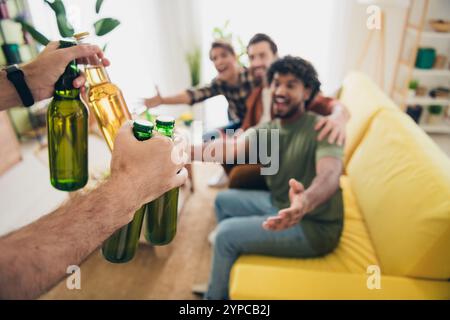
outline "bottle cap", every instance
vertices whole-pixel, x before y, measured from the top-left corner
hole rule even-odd
[[[81,33],[77,33],[73,35],[73,39],[74,38],[78,41],[82,40],[88,37],[91,34],[88,32],[79,32]]]
[[[133,125],[133,130],[144,133],[151,133],[153,129],[154,125],[149,121],[142,119],[137,119],[139,120],[134,120]]]
[[[175,124],[175,120],[174,117],[170,116],[158,116],[156,119],[156,125],[169,126],[173,126]]]

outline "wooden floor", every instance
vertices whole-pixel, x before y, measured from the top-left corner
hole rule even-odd
[[[174,240],[170,245],[163,247],[153,247],[141,244],[135,257],[131,262],[124,264],[112,264],[105,261],[98,249],[81,266],[81,290],[67,290],[65,279],[40,299],[198,299],[191,292],[191,288],[194,283],[206,282],[209,274],[211,255],[211,248],[207,240],[207,235],[215,226],[215,219],[213,209],[213,203],[217,190],[206,187],[208,178],[217,173],[220,168],[213,164],[194,164],[194,174],[195,192],[188,200],[185,207],[180,216],[177,234]]]

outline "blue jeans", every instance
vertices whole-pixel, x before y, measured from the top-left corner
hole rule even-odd
[[[223,134],[227,134],[226,129],[231,129],[235,131],[241,127],[241,121],[230,121],[226,126],[211,130],[203,134],[202,138],[205,143],[215,139],[219,139],[222,135]]]
[[[205,299],[228,299],[229,279],[231,269],[234,263],[241,254],[255,254],[284,257],[290,257],[305,258],[319,255],[311,247],[305,236],[300,223],[284,231],[267,231],[261,226],[267,217],[276,215],[279,209],[272,204],[270,192],[266,191],[247,190],[229,189],[218,194],[215,203],[215,210],[218,223],[218,227],[214,248],[212,267],[208,289]]]

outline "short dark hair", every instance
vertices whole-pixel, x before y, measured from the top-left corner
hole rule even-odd
[[[298,57],[286,56],[274,62],[270,67],[267,73],[268,82],[271,84],[273,80],[275,73],[278,73],[283,75],[290,74],[294,75],[297,79],[301,81],[305,87],[311,89],[311,95],[309,99],[305,102],[305,106],[308,106],[310,102],[314,99],[317,93],[319,92],[321,84],[318,78],[318,74],[312,64],[306,60]]]
[[[210,59],[211,57],[211,53],[213,49],[217,48],[221,48],[227,51],[233,55],[235,56],[236,54],[234,49],[231,43],[225,40],[218,39],[220,40],[214,40],[216,41],[212,42],[210,50]]]
[[[250,40],[247,47],[247,51],[250,46],[261,42],[268,42],[269,45],[274,55],[277,55],[278,51],[278,48],[276,44],[271,37],[270,37],[266,34],[260,33],[258,33],[254,35]]]

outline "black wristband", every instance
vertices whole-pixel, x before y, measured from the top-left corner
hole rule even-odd
[[[16,65],[12,65],[3,69],[6,71],[8,80],[13,84],[17,92],[21,99],[24,106],[29,107],[34,104],[34,99],[32,94],[25,80],[23,71]]]

